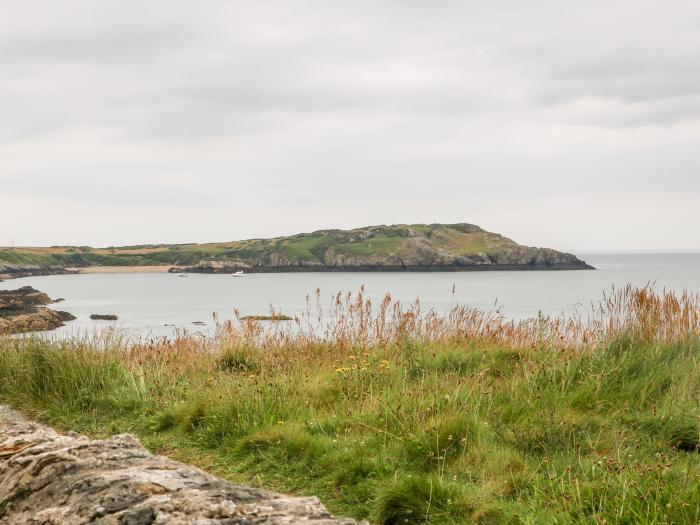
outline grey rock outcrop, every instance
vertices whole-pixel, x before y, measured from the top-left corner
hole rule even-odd
[[[118,316],[113,314],[91,314],[90,317],[91,320],[113,321],[114,321],[118,320]]]
[[[31,287],[26,286],[15,290],[0,290],[0,334],[9,334],[42,331],[51,330],[63,326],[65,321],[75,320],[74,316],[67,312],[57,311],[44,307],[53,301],[45,294]]]
[[[148,525],[152,524],[193,525],[285,525],[298,524],[321,525],[358,525],[355,520],[332,517],[315,497],[291,497],[249,487],[234,485],[189,466],[150,453],[141,446],[135,437],[125,434],[102,440],[92,440],[74,433],[60,434],[48,427],[32,422],[8,407],[0,405],[0,523],[20,525],[53,524]]]
[[[78,273],[77,271],[65,268],[66,267],[47,265],[24,265],[0,264],[0,281],[24,277],[53,275],[72,274]]]

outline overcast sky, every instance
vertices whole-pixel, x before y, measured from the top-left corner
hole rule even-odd
[[[10,0],[0,3],[0,245],[90,244],[99,246],[159,242],[218,241],[287,234],[324,228],[415,222],[471,222],[526,244],[567,250],[700,249],[700,2],[684,1],[478,1],[246,1]]]

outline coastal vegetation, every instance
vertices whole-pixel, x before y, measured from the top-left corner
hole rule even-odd
[[[546,249],[525,247],[501,235],[489,232],[470,224],[416,224],[410,225],[376,226],[347,230],[324,230],[284,237],[204,244],[146,245],[101,248],[62,246],[46,248],[0,248],[0,275],[2,265],[19,267],[33,265],[42,268],[79,268],[89,266],[157,266],[168,265],[190,271],[213,272],[231,272],[243,269],[250,271],[320,271],[332,269],[388,270],[473,269],[585,269],[590,267],[572,255]]]
[[[134,432],[148,448],[237,482],[298,494],[317,495],[332,512],[371,520],[378,525],[487,523],[538,524],[694,524],[700,522],[700,300],[697,295],[628,288],[609,293],[586,319],[541,317],[517,322],[459,305],[446,316],[421,311],[420,304],[400,305],[387,296],[381,304],[372,304],[362,293],[336,296],[328,308],[319,297],[309,301],[306,315],[289,323],[260,323],[250,319],[220,323],[216,337],[127,341],[116,331],[97,336],[54,341],[37,337],[0,340],[0,400],[54,425],[100,437],[123,432]]]

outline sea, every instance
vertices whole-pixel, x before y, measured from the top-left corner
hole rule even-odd
[[[171,337],[184,334],[208,336],[214,333],[217,322],[236,318],[236,311],[241,315],[267,315],[272,310],[290,316],[304,315],[310,305],[315,312],[318,304],[325,312],[330,311],[336,293],[356,293],[363,287],[365,296],[377,305],[388,292],[393,299],[406,304],[419,300],[423,311],[433,310],[443,313],[458,305],[467,305],[484,310],[497,310],[508,318],[519,319],[543,315],[586,315],[606,294],[627,284],[700,293],[700,253],[582,253],[578,255],[597,270],[580,271],[406,272],[375,272],[247,274],[243,276],[190,274],[186,277],[168,273],[132,273],[65,275],[32,277],[0,282],[0,289],[12,289],[28,285],[45,292],[54,299],[65,299],[53,307],[71,313],[78,318],[49,334],[58,338],[97,333],[106,329],[119,331],[131,337],[146,338]],[[113,314],[118,316],[118,322],[91,321],[90,314]]]

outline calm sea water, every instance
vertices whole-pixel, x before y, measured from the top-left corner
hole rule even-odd
[[[535,317],[539,311],[548,314],[586,312],[591,303],[600,300],[604,291],[630,283],[637,285],[655,283],[656,287],[700,292],[700,253],[678,253],[674,254],[581,254],[582,258],[596,267],[596,271],[420,273],[320,273],[252,274],[239,278],[228,275],[190,275],[184,279],[175,274],[97,274],[33,277],[0,283],[0,289],[10,289],[29,284],[53,297],[66,299],[57,307],[77,315],[77,320],[52,333],[61,336],[113,326],[141,336],[171,336],[177,329],[197,333],[209,333],[214,327],[213,312],[223,319],[234,318],[234,308],[238,308],[242,315],[268,313],[271,305],[287,315],[301,314],[305,309],[307,294],[315,301],[316,288],[320,288],[323,306],[327,306],[335,292],[355,292],[364,284],[367,296],[379,301],[389,291],[395,299],[410,303],[419,297],[424,309],[447,310],[459,303],[489,310],[496,308],[511,318]],[[119,315],[119,321],[114,323],[91,321],[88,316],[94,313]]]

